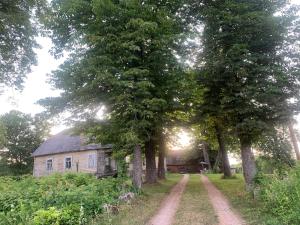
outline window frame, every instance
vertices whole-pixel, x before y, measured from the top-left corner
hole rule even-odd
[[[72,156],[66,156],[64,159],[64,169],[67,170],[71,170],[72,169],[73,159],[72,161]],[[70,168],[68,168],[66,167],[66,163],[67,161],[65,160],[69,159],[70,157]]]
[[[95,153],[92,153],[88,154],[88,161],[87,165],[88,169],[95,169],[97,164],[96,159],[97,158]],[[91,165],[91,162],[93,162],[93,165]],[[92,159],[92,161],[89,160]]]
[[[107,167],[111,167],[112,165],[112,156],[110,155],[106,155],[105,158],[105,166]]]
[[[46,171],[48,172],[52,172],[53,170],[53,160],[54,162],[53,158],[49,158],[47,159],[46,160]],[[49,171],[48,166],[48,161],[50,161],[51,159],[51,168]]]

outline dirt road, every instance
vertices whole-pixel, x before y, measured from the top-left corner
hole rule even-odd
[[[187,183],[189,179],[189,175],[184,175],[180,182],[173,187],[170,193],[164,200],[162,203],[160,208],[157,213],[147,224],[148,225],[170,225],[173,223],[174,217],[178,208],[182,194],[184,191]]]
[[[208,193],[209,197],[214,209],[215,210],[218,217],[219,223],[219,225],[243,225],[247,224],[243,220],[237,213],[233,211],[228,201],[224,195],[212,184],[206,176],[202,175],[201,174],[201,179]]]

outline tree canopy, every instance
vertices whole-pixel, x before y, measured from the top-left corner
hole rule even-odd
[[[6,85],[21,88],[25,77],[31,70],[31,66],[37,63],[36,55],[34,49],[38,47],[38,45],[35,38],[38,34],[37,16],[45,9],[45,0],[2,0],[0,3],[0,85]]]
[[[291,11],[284,11],[287,1],[235,1],[206,1],[201,12],[204,25],[203,39],[204,51],[201,60],[205,64],[201,68],[200,81],[205,90],[203,100],[205,109],[209,116],[220,118],[229,127],[233,128],[241,143],[244,170],[246,181],[250,186],[255,174],[255,168],[253,157],[250,153],[252,144],[261,136],[263,131],[287,121],[290,115],[299,111],[299,66],[296,55],[294,64],[288,64],[285,53],[286,43],[291,44],[291,36],[297,33],[290,31],[296,29],[293,23],[294,15]]]
[[[158,3],[151,1],[142,3],[138,1],[124,1],[117,3],[110,1],[97,1],[93,2],[81,1],[52,1],[53,12],[47,24],[53,32],[52,38],[57,45],[55,51],[58,55],[65,48],[74,52],[69,58],[52,76],[52,81],[56,87],[65,90],[61,98],[48,100],[56,103],[65,101],[69,104],[61,104],[63,109],[96,108],[103,104],[107,107],[110,117],[110,121],[116,120],[119,128],[128,130],[122,134],[138,134],[146,137],[154,122],[160,119],[160,112],[164,111],[173,100],[176,91],[176,84],[182,75],[178,72],[180,68],[175,58],[176,42],[181,34],[180,25],[172,14],[173,7],[169,7],[170,3],[162,1]]]
[[[182,33],[183,27],[180,20],[176,18],[175,6],[180,4],[176,1],[171,2],[167,1],[122,1],[118,2],[106,0],[94,1],[76,0],[78,1],[52,1],[52,9],[45,26],[52,31],[51,37],[55,45],[54,54],[60,55],[64,49],[71,52],[68,59],[52,76],[52,81],[55,87],[65,91],[60,98],[43,100],[43,104],[50,106],[50,110],[58,111],[68,109],[78,115],[79,109],[85,114],[96,112],[103,104],[107,108],[108,122],[100,128],[106,135],[101,134],[101,139],[106,138],[114,143],[117,148],[131,152],[135,145],[143,146],[150,139],[157,127],[161,126],[163,115],[172,109],[178,90],[178,83],[182,76],[181,67],[176,58],[176,54]]]
[[[223,165],[227,164],[228,175],[230,171],[226,148],[230,144],[236,146],[237,139],[240,143],[245,177],[248,187],[252,186],[256,171],[253,153],[250,147],[261,142],[262,136],[271,131],[272,135],[265,139],[266,146],[271,146],[279,153],[286,144],[275,131],[278,126],[288,122],[293,115],[299,112],[299,54],[296,50],[299,36],[299,23],[294,8],[287,5],[288,1],[282,0],[256,0],[176,1],[126,0],[122,1],[104,0],[52,0],[48,14],[44,18],[44,24],[54,44],[53,53],[56,57],[61,57],[67,50],[68,58],[59,68],[51,74],[51,82],[57,88],[63,90],[61,96],[40,101],[50,112],[57,113],[67,110],[79,118],[90,118],[104,105],[108,111],[106,120],[93,126],[90,131],[98,140],[113,143],[116,149],[129,153],[148,144],[159,130],[161,134],[166,123],[171,124],[179,118],[186,124],[199,124],[204,123],[202,133],[206,133],[208,138],[214,135],[213,141],[218,141],[223,157]],[[194,66],[183,66],[187,56],[192,63],[197,56]],[[202,44],[193,45],[197,41]]]
[[[13,172],[20,173],[24,173],[28,172],[32,169],[33,161],[31,154],[41,143],[48,134],[48,126],[46,122],[37,117],[34,118],[18,111],[11,111],[5,114],[0,117],[1,124],[3,124],[5,131],[4,138],[5,136],[4,149],[0,153],[1,161]]]

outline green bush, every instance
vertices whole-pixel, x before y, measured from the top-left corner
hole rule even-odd
[[[104,204],[117,204],[119,196],[133,188],[125,184],[124,179],[114,178],[97,179],[91,175],[83,174],[67,174],[63,175],[55,174],[54,175],[37,179],[30,176],[18,177],[0,177],[0,224],[18,224],[51,225],[85,224],[97,214],[102,213]]]
[[[61,210],[59,210],[54,207],[50,207],[50,208],[46,210],[42,209],[37,211],[33,219],[33,224],[36,225],[58,225],[62,224],[67,225],[77,224],[78,223],[75,218],[74,220],[73,212],[67,209]]]
[[[259,156],[256,160],[256,162],[257,168],[260,173],[267,174],[272,174],[276,173],[280,175],[283,175],[295,165],[293,161],[290,161],[290,164],[284,163],[283,163],[280,161],[270,157],[263,156]]]
[[[272,225],[293,225],[300,224],[300,210],[299,212],[300,204],[300,166],[297,166],[296,168],[289,171],[286,176],[282,176],[282,174],[265,177],[260,179],[261,183],[261,199],[263,203],[265,212],[270,215],[266,223]]]

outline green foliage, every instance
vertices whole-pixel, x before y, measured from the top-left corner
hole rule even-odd
[[[226,125],[233,128],[243,142],[254,142],[269,126],[274,126],[287,120],[290,115],[298,111],[299,89],[299,83],[294,81],[299,79],[297,54],[288,56],[295,59],[295,64],[289,64],[286,49],[286,44],[293,45],[292,36],[297,40],[298,32],[289,32],[296,28],[297,21],[293,21],[295,15],[292,9],[286,11],[282,8],[288,1],[282,0],[273,2],[268,0],[240,1],[232,0],[228,1],[205,1],[201,12],[204,25],[203,39],[204,49],[200,59],[200,81],[205,89],[204,96],[203,111],[212,116],[220,117]],[[279,10],[283,10],[279,16],[274,14]],[[287,100],[292,98],[296,100],[292,102]]]
[[[45,8],[46,2],[45,0],[1,0],[0,5],[0,85],[7,85],[21,88],[25,76],[30,70],[31,66],[37,64],[34,48],[38,48],[38,44],[34,38],[38,35],[37,16],[41,14]]]
[[[104,0],[94,1],[76,0],[72,1],[60,0],[55,0],[51,2],[52,10],[44,24],[51,31],[51,37],[55,45],[53,52],[57,57],[65,50],[71,52],[67,61],[56,71],[52,75],[52,82],[56,88],[64,90],[60,98],[47,99],[40,102],[56,113],[65,110],[73,111],[73,116],[89,116],[98,110],[101,105],[105,105],[109,115],[107,124],[99,124],[88,132],[94,133],[98,140],[115,144],[114,148],[121,150],[133,149],[133,145],[145,143],[157,126],[161,126],[164,114],[173,109],[178,83],[182,76],[181,70],[174,53],[175,53],[180,41],[179,37],[183,29],[174,11],[174,5],[178,6],[180,1],[158,1],[120,1]]]
[[[300,203],[300,168],[298,165],[295,169],[291,170],[284,176],[280,175],[276,175],[269,177],[263,177],[262,182],[261,200],[264,206],[264,211],[270,215],[267,220],[265,224],[272,225],[283,225],[300,224],[300,215],[299,211]]]
[[[262,136],[261,136],[256,144],[256,147],[263,155],[258,158],[257,162],[259,170],[264,173],[273,173],[275,170],[284,172],[287,169],[295,165],[295,161],[292,157],[292,147],[289,138],[283,131],[269,130],[268,132],[264,132]]]
[[[6,150],[0,152],[1,160],[0,165],[6,166],[8,168],[15,174],[22,174],[26,173],[31,172],[33,160],[31,154],[41,143],[49,131],[48,127],[48,123],[41,118],[36,117],[34,118],[29,115],[22,113],[18,111],[11,111],[5,114],[0,117],[0,120],[3,125],[5,129],[5,141],[4,146]]]
[[[261,156],[256,159],[256,163],[258,172],[256,176],[256,183],[260,183],[260,177],[266,174],[272,174],[276,173],[285,174],[288,169],[292,168],[288,165],[272,158],[263,156]]]
[[[0,224],[30,224],[39,225],[86,224],[90,219],[103,212],[103,208],[104,204],[117,204],[119,195],[129,191],[131,187],[125,184],[124,178],[120,179],[110,178],[99,180],[92,176],[87,174],[66,174],[64,175],[56,174],[48,177],[44,177],[39,179],[30,176],[16,177],[0,177]]]
[[[64,210],[62,211],[58,210],[54,207],[50,207],[50,208],[46,210],[42,209],[37,211],[33,219],[33,224],[38,225],[45,225],[49,224],[54,225],[58,225],[62,224],[71,225],[77,223],[77,221],[72,218],[72,214],[75,213],[70,210]]]

